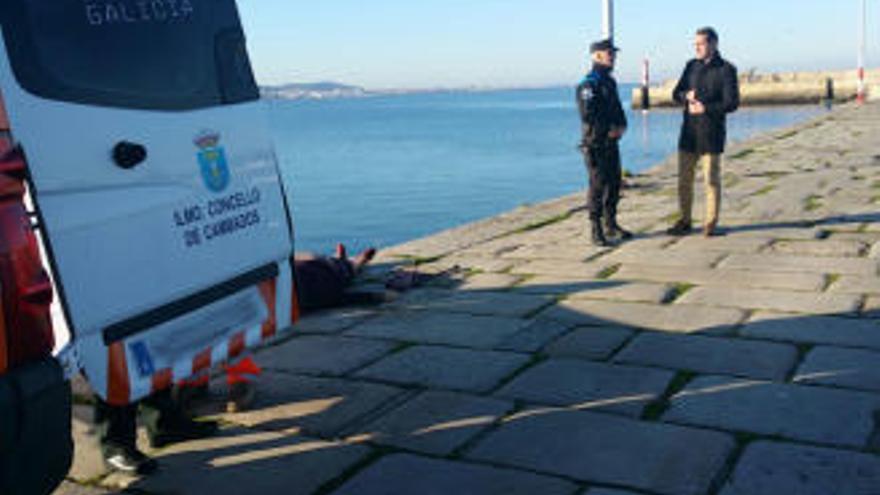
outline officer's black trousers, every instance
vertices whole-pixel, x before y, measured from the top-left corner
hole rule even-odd
[[[617,208],[619,203],[622,178],[622,169],[618,144],[614,143],[605,146],[587,148],[584,154],[589,177],[589,188],[587,196],[587,205],[591,220],[598,221],[604,217],[607,221],[616,221]]]

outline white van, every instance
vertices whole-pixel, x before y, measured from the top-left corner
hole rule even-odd
[[[72,335],[69,351],[96,392],[110,404],[125,405],[231,358],[290,328],[297,314],[290,260],[293,250],[292,222],[259,94],[250,65],[235,0],[1,0],[0,5],[0,93],[5,101],[14,138],[26,153],[29,187],[58,292]]]

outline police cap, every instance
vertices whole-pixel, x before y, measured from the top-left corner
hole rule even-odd
[[[615,46],[611,39],[604,39],[590,44],[590,53],[595,53],[601,51],[612,51],[616,52],[619,51],[619,48]]]

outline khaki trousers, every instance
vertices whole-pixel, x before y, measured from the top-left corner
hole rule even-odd
[[[706,214],[704,225],[713,227],[718,225],[721,203],[721,165],[722,159],[720,154],[701,154],[679,151],[679,172],[678,189],[681,218],[682,222],[688,224],[692,223],[692,214],[694,190],[694,182],[697,164],[702,163],[706,193]]]

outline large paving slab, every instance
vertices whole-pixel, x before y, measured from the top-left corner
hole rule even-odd
[[[501,342],[496,346],[496,350],[509,351],[528,353],[536,353],[561,336],[571,331],[573,325],[546,318],[537,318],[532,320],[521,329]]]
[[[698,378],[670,399],[670,407],[662,419],[680,424],[717,428],[826,444],[865,448],[875,428],[874,414],[880,409],[880,395],[851,391],[735,379],[724,377],[707,376]]]
[[[617,251],[602,257],[601,260],[624,264],[629,263],[642,263],[646,260],[650,260],[651,264],[659,266],[682,267],[686,268],[707,269],[717,264],[725,255],[721,253],[709,251],[658,250],[637,250]]]
[[[729,333],[747,316],[744,311],[732,308],[718,308],[680,304],[662,305],[639,303],[622,303],[606,301],[576,300],[567,300],[543,312],[541,316],[579,325],[614,326],[623,326],[653,330],[686,333],[706,332],[711,333]]]
[[[501,254],[502,258],[508,259],[539,260],[545,259],[554,260],[582,262],[587,259],[606,253],[609,249],[605,248],[597,248],[584,241],[577,239],[577,243],[565,242],[569,240],[565,238],[564,243],[558,241],[553,243],[536,245],[525,245],[511,251]]]
[[[528,295],[505,292],[477,291],[475,292],[460,292],[449,297],[437,298],[423,303],[421,308],[442,313],[446,312],[463,313],[478,315],[498,316],[514,318],[519,318],[535,312],[553,302],[550,298],[537,295]]]
[[[511,288],[511,292],[527,294],[538,294],[554,296],[566,296],[573,293],[584,291],[595,290],[608,287],[609,283],[603,280],[596,280],[592,277],[578,278],[554,275],[539,275],[537,276],[528,276],[515,286]]]
[[[818,257],[775,254],[766,254],[744,255],[734,254],[722,261],[719,266],[724,268],[758,270],[808,272],[829,274],[852,275],[876,275],[878,268],[878,260],[857,258],[833,257]]]
[[[303,336],[264,350],[259,355],[259,364],[265,369],[291,372],[342,375],[376,360],[395,348],[395,344],[383,341],[327,336]]]
[[[727,288],[734,287],[784,289],[807,291],[820,291],[826,286],[826,278],[823,274],[809,273],[763,271],[718,268],[714,269],[701,269],[659,266],[650,264],[650,260],[645,260],[640,264],[625,263],[610,279],[615,280],[637,280],[672,283],[687,283],[695,285]]]
[[[832,449],[776,443],[758,442],[748,447],[730,479],[720,495],[778,495],[782,494],[813,495],[876,495],[880,486],[880,456]]]
[[[513,408],[513,403],[501,400],[442,391],[426,391],[359,430],[371,442],[423,453],[441,456],[448,455],[479,433],[487,428]]]
[[[440,344],[487,349],[496,346],[522,329],[525,323],[519,319],[452,313],[441,311],[408,311],[390,313],[367,321],[346,332],[347,336],[388,339],[405,342],[425,344]]]
[[[502,290],[509,288],[521,281],[521,277],[502,273],[481,273],[468,277],[461,286],[457,287],[458,290],[465,291]]]
[[[370,451],[368,447],[340,442],[331,442],[267,432],[257,433],[235,429],[225,431],[215,438],[174,445],[155,454],[162,467],[157,473],[129,485],[129,490],[147,493],[164,493],[186,495],[216,495],[226,493],[242,493],[290,495],[310,495],[316,492],[320,487],[338,477],[369,455]]]
[[[350,424],[401,397],[404,391],[390,386],[330,378],[308,377],[275,372],[264,372],[257,383],[256,401],[249,410],[238,413],[227,413],[223,410],[207,410],[199,412],[217,414],[223,419],[231,423],[262,430],[281,431],[292,431],[301,430],[309,434],[326,438],[336,437]],[[224,407],[226,403],[215,406]]]
[[[866,274],[865,276],[842,276],[829,287],[829,291],[834,292],[854,294],[861,294],[880,295],[880,277],[871,276]]]
[[[757,252],[766,247],[772,242],[772,238],[768,237],[738,236],[724,236],[709,238],[708,239],[701,236],[689,236],[682,239],[667,248],[670,250],[692,251],[696,250],[703,251],[718,251],[726,253],[743,253],[747,254]]]
[[[880,392],[880,352],[874,351],[828,347],[818,347],[809,353],[795,375],[794,381],[801,383],[824,385]]]
[[[332,334],[339,333],[369,318],[376,316],[378,313],[375,309],[353,308],[342,308],[344,309],[331,310],[304,316],[301,320],[296,323],[295,332],[302,334]]]
[[[517,495],[572,495],[578,487],[570,482],[556,478],[534,474],[522,471],[471,464],[463,462],[428,458],[405,454],[396,454],[382,458],[359,473],[332,494],[335,495],[366,495],[370,494],[393,495],[488,495],[492,494]]]
[[[622,327],[584,327],[576,330],[560,338],[545,348],[543,352],[551,357],[578,358],[592,360],[604,360],[621,347],[636,332]]]
[[[800,315],[770,312],[760,312],[752,316],[740,330],[741,335],[752,338],[786,341],[805,344],[819,344],[880,349],[880,322],[874,320],[810,315]]]
[[[688,336],[645,332],[638,336],[613,358],[615,362],[652,366],[710,374],[721,374],[760,379],[783,380],[795,365],[798,356],[797,349],[791,345],[746,340],[692,335]]]
[[[484,351],[425,346],[415,346],[392,355],[358,372],[355,376],[406,385],[474,392],[487,392],[496,386],[504,379],[529,361],[529,356],[506,352]]]
[[[835,240],[787,241],[783,240],[773,244],[766,252],[777,254],[813,256],[838,257],[858,257],[864,255],[867,251],[867,244],[857,241]]]
[[[528,369],[498,391],[495,395],[502,398],[519,400],[531,403],[566,407],[584,410],[611,411],[636,417],[641,415],[646,406],[660,397],[674,377],[674,372],[568,359],[551,359]]]
[[[573,299],[588,299],[607,300],[623,302],[635,302],[662,303],[668,300],[673,292],[673,287],[668,284],[610,281],[593,288],[574,292],[569,297]]]
[[[615,263],[602,259],[598,261],[592,262],[579,262],[544,260],[538,260],[514,267],[511,272],[514,274],[527,275],[550,275],[570,278],[585,279],[594,279],[609,268]]]
[[[862,305],[862,297],[855,295],[801,292],[763,289],[756,289],[709,287],[698,287],[686,293],[679,301],[684,304],[705,305],[763,310],[770,310],[814,314],[830,314],[844,315],[855,314]]]
[[[734,447],[733,438],[721,433],[663,424],[643,422],[590,412],[546,409],[529,411],[513,417],[466,454],[467,458],[564,476],[588,482],[633,488],[666,495],[703,495],[720,473]]]

